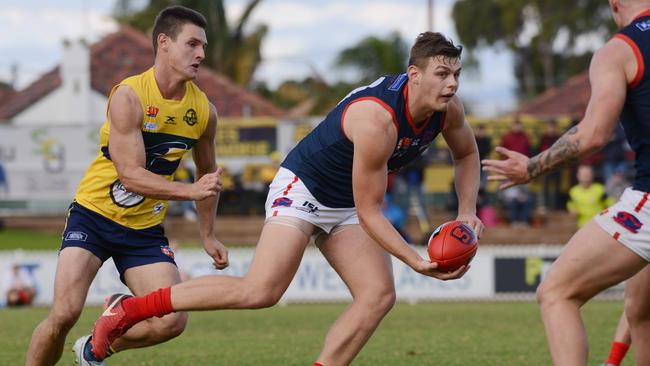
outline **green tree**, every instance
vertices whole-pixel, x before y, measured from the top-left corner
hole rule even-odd
[[[146,6],[139,10],[134,10],[131,0],[119,0],[116,5],[114,16],[118,22],[132,26],[145,32],[150,33],[156,16],[161,10],[170,5],[174,4],[186,6],[196,10],[203,14],[207,20],[206,34],[208,41],[205,64],[210,67],[228,76],[238,84],[242,86],[248,87],[253,75],[261,60],[261,46],[268,32],[268,27],[262,23],[254,26],[249,25],[251,15],[262,0],[249,0],[241,16],[235,24],[230,25],[227,18],[223,0],[150,0]]]
[[[481,47],[505,48],[511,50],[515,56],[515,74],[518,80],[519,88],[525,98],[531,97],[549,88],[586,69],[593,51],[581,48],[578,42],[588,36],[595,36],[604,39],[609,35],[614,27],[608,8],[608,3],[600,0],[458,0],[454,5],[452,14],[460,40],[470,52]]]
[[[361,78],[360,82],[369,82],[384,74],[397,74],[405,71],[409,54],[409,48],[398,32],[393,32],[383,39],[372,36],[362,39],[359,43],[341,51],[336,60],[336,65],[341,68],[353,68],[360,72]]]

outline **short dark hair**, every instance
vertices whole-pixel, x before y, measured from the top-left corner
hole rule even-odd
[[[423,68],[427,66],[429,58],[434,57],[441,56],[445,58],[452,59],[460,58],[463,47],[460,45],[456,45],[449,39],[440,33],[434,32],[426,32],[418,34],[415,43],[411,49],[409,61],[409,66],[414,65],[418,67]]]
[[[174,5],[163,9],[157,16],[155,20],[152,35],[154,54],[155,55],[157,51],[157,38],[159,34],[163,33],[165,34],[175,41],[184,24],[191,23],[204,29],[206,28],[207,22],[204,16],[200,13],[192,9],[178,5]]]

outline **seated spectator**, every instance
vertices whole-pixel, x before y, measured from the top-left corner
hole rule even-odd
[[[518,185],[504,190],[502,194],[502,199],[504,204],[509,210],[510,215],[509,219],[509,223],[514,226],[528,226],[530,222],[531,214],[533,206],[533,198],[529,190],[527,185]]]
[[[7,306],[20,306],[31,305],[36,294],[36,283],[31,273],[24,267],[14,262],[3,278],[2,288],[6,303]]]
[[[552,210],[559,209],[559,197],[561,189],[561,178],[562,170],[557,170],[543,176],[543,181],[542,198],[541,203],[546,209],[550,209]],[[539,154],[551,147],[557,140],[560,136],[557,127],[557,123],[554,119],[545,124],[544,132],[541,136],[537,151]]]
[[[592,167],[587,165],[579,165],[576,176],[579,183],[569,190],[569,200],[567,203],[567,209],[572,213],[576,215],[578,227],[582,227],[592,218],[606,208],[609,201],[606,199],[605,188],[601,183],[594,182],[594,173]]]
[[[475,138],[478,149],[480,161],[487,159],[492,149],[491,137],[488,135],[485,124],[480,123],[476,126],[474,130]],[[480,174],[481,183],[480,187],[483,188],[487,185],[487,172],[481,170],[481,176]]]

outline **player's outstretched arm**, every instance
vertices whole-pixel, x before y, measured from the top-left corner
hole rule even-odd
[[[470,225],[479,239],[485,226],[476,215],[476,208],[478,191],[480,183],[480,166],[478,150],[472,129],[466,121],[463,107],[459,98],[456,95],[450,102],[446,116],[445,127],[443,131],[443,136],[451,151],[454,162],[454,171],[455,177],[454,181],[459,203],[457,220],[462,221]]]
[[[215,268],[220,269],[225,269],[228,265],[228,253],[226,248],[220,241],[216,239],[215,224],[216,213],[219,197],[219,191],[218,194],[196,201],[196,203],[199,219],[199,225],[200,235],[203,241],[206,252],[213,258]],[[217,172],[220,176],[222,169],[217,167],[216,158],[215,140],[217,124],[217,112],[214,105],[210,102],[210,114],[206,130],[196,143],[193,149],[193,158],[197,169],[196,173],[197,183],[200,183],[204,176]]]
[[[423,259],[417,252],[410,247],[382,213],[381,209],[387,184],[387,162],[396,146],[397,132],[390,114],[375,102],[364,101],[353,104],[347,111],[344,122],[344,130],[354,144],[354,155],[352,179],[355,204],[362,227],[373,239],[387,251],[420,273],[444,280],[458,278],[464,273],[465,267],[451,273],[444,273],[436,270],[437,264]]]
[[[109,103],[108,115],[110,124],[109,139],[109,151],[111,159],[114,164],[121,182],[128,191],[150,198],[178,200],[197,200],[216,195],[221,189],[221,183],[220,176],[216,173],[205,179],[204,184],[189,184],[169,181],[163,177],[145,170],[146,154],[141,129],[143,114],[139,99],[133,90],[127,86],[119,86],[113,94]]]
[[[483,169],[490,173],[489,180],[501,181],[500,189],[504,189],[519,184],[525,183],[539,176],[571,163],[602,148],[608,141],[613,130],[617,123],[625,101],[628,82],[636,69],[636,62],[632,49],[619,39],[612,39],[595,54],[590,65],[589,76],[592,94],[583,119],[579,124],[573,127],[565,133],[547,150],[529,159],[525,155],[500,147],[494,149],[505,158],[501,160],[483,160]]]

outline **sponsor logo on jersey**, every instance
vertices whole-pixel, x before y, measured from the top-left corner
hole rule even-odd
[[[637,217],[630,213],[623,211],[619,211],[613,219],[616,222],[629,231],[633,233],[637,233],[643,225]]]
[[[408,79],[407,74],[403,73],[405,74],[401,74],[397,77],[395,79],[392,84],[388,87],[388,90],[395,91],[399,91],[400,89],[403,85]]]
[[[143,126],[143,130],[151,131],[155,131],[157,128],[157,124],[154,122],[145,122]]]
[[[87,234],[83,232],[79,231],[71,231],[66,234],[64,241],[83,241],[85,242],[87,238]]]
[[[144,197],[132,192],[126,190],[122,183],[118,180],[111,185],[110,190],[110,195],[112,200],[117,206],[125,208],[133,207],[143,202],[144,201]]]
[[[165,245],[160,247],[162,252],[162,253],[171,258],[174,259],[174,253],[172,249],[167,245]]]
[[[146,116],[151,118],[155,118],[159,112],[160,109],[157,107],[152,105],[148,105],[147,108]]]
[[[287,197],[279,197],[274,200],[272,204],[272,208],[281,207],[291,207],[293,200],[292,200]]]
[[[316,216],[319,216],[318,212],[319,208],[314,204],[308,201],[306,201],[300,206],[296,206],[294,207],[295,209],[303,211]]]
[[[175,122],[176,117],[174,116],[166,116],[165,124],[176,125],[176,120]]]
[[[155,214],[159,214],[163,210],[165,206],[164,203],[159,203],[155,205],[152,210],[152,214],[157,215]]]
[[[635,26],[643,32],[650,30],[650,20],[646,20],[646,21],[636,23]]]

